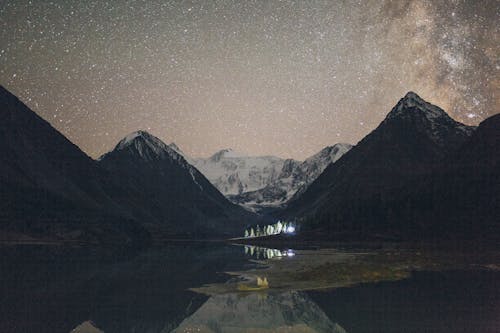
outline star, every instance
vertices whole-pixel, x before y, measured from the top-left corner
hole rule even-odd
[[[18,96],[34,110],[94,158],[113,148],[120,139],[129,133],[144,128],[167,142],[175,142],[190,156],[208,156],[230,144],[236,150],[252,155],[274,155],[302,160],[327,146],[340,142],[356,143],[376,127],[398,100],[410,90],[445,109],[455,120],[475,125],[498,110],[500,35],[498,28],[500,9],[499,1],[429,1],[423,0],[395,1],[248,1],[186,2],[153,0],[145,1],[108,2],[93,0],[75,2],[56,0],[47,3],[21,0],[6,0],[0,8],[0,83]]]

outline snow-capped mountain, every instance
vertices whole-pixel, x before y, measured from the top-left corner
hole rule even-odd
[[[250,191],[254,191],[262,188],[278,178],[286,160],[272,156],[245,156],[230,149],[225,149],[218,152],[206,159],[201,158],[191,159],[194,166],[209,179],[211,183],[221,191],[224,195],[235,195]]]
[[[156,137],[144,131],[138,131],[128,135],[118,143],[112,151],[102,156],[99,160],[100,165],[120,179],[122,187],[137,195],[131,197],[124,194],[119,199],[128,206],[139,207],[135,211],[137,220],[148,221],[175,234],[184,233],[199,236],[203,234],[218,234],[235,232],[245,225],[245,218],[250,215],[240,207],[231,203],[194,167],[188,163],[184,157],[178,153],[172,145],[167,145]]]
[[[438,217],[436,204],[443,199],[442,195],[432,192],[439,182],[435,177],[435,172],[440,169],[445,159],[459,149],[472,135],[474,128],[455,121],[440,108],[425,101],[413,92],[408,92],[394,107],[378,127],[364,138],[337,162],[331,165],[300,195],[292,199],[280,217],[307,220],[317,228],[322,228],[333,234],[338,231],[389,232],[415,235],[416,231],[425,232],[431,229],[432,221],[445,221],[446,215]]]
[[[163,141],[143,130],[139,130],[129,134],[118,143],[112,152],[105,154],[98,159],[100,160],[105,159],[108,154],[114,153],[121,151],[128,150],[129,153],[137,157],[147,161],[152,161],[162,159],[171,159],[178,162],[181,165],[186,165],[185,160],[178,152],[179,148],[174,144],[166,145]]]
[[[193,165],[193,161],[191,160],[189,156],[185,155],[184,153],[176,143],[172,142],[169,145],[168,143],[168,147],[175,151],[177,153],[184,157],[184,158],[189,164]]]
[[[352,148],[351,144],[340,143],[325,148],[316,154],[303,161],[299,161],[291,159],[284,159],[272,156],[246,156],[231,149],[224,149],[207,158],[191,158],[184,155],[187,160],[206,176],[213,185],[233,202],[243,206],[252,211],[260,211],[264,209],[280,207],[296,194],[301,192],[320,175],[327,166],[335,161]],[[183,153],[175,144],[171,144],[178,153]]]
[[[122,243],[150,240],[151,231],[174,237],[187,235],[195,237],[237,235],[254,215],[227,200],[197,169],[192,166],[176,151],[175,146],[169,146],[145,131],[139,131],[132,133],[119,142],[113,150],[96,161],[92,159],[0,85],[0,195],[2,206],[0,210],[0,223],[0,232],[37,238],[74,239],[99,242],[110,241]]]
[[[463,142],[464,135],[468,137],[474,132],[474,127],[468,126],[458,122],[453,119],[441,108],[425,101],[414,92],[408,92],[397,104],[386,117],[382,124],[389,123],[394,120],[405,121],[413,124],[418,130],[426,132],[428,138],[435,144],[442,148],[454,144]]]
[[[225,294],[213,296],[189,317],[184,320],[172,333],[185,332],[200,332],[204,333],[215,332],[284,332],[297,333],[301,332],[322,333],[347,333],[341,326],[331,321],[327,316],[304,292],[293,292],[271,293],[265,295],[254,293],[245,295],[237,294]]]
[[[303,192],[324,170],[329,165],[337,161],[338,159],[352,148],[351,144],[340,143],[325,148],[316,154],[301,162],[293,160],[286,160],[278,177],[261,189],[254,191],[247,192],[237,195],[229,196],[230,200],[253,210],[259,210],[269,207],[278,207],[284,204],[294,196]]]

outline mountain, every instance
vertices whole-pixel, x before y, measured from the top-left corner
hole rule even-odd
[[[245,156],[236,152],[231,149],[225,149],[218,152],[206,159],[199,158],[193,160],[193,165],[210,180],[211,183],[216,187],[225,195],[234,195],[263,188],[278,177],[286,160],[272,156]]]
[[[180,155],[183,156],[186,161],[192,165],[192,160],[187,156],[184,153],[176,143],[172,142],[173,143],[168,144],[169,149],[170,148]]]
[[[449,229],[459,228],[464,233],[489,237],[498,233],[499,226],[498,219],[500,215],[500,113],[484,120],[466,142],[450,156],[446,159],[440,167],[434,171],[433,175],[426,180],[426,188],[417,191],[410,199],[415,202],[419,202],[418,197],[439,198],[439,206],[435,207],[435,214],[441,221],[440,225],[444,228]]]
[[[138,220],[147,222],[150,227],[158,228],[170,235],[182,235],[200,237],[206,235],[234,235],[239,233],[253,216],[240,207],[231,203],[195,168],[188,163],[172,146],[167,145],[156,137],[144,131],[138,131],[128,135],[118,143],[113,150],[99,158],[98,162],[100,166],[121,180],[121,185],[127,192],[116,193],[113,196],[122,204],[134,208],[134,217]],[[132,198],[124,193],[135,193]]]
[[[456,162],[456,152],[465,147],[473,151],[470,141],[474,128],[457,122],[448,116],[442,109],[425,101],[413,92],[409,92],[405,97],[400,100],[378,127],[335,163],[330,165],[308,188],[303,194],[291,201],[280,217],[301,220],[304,228],[322,230],[323,234],[333,236],[348,232],[373,234],[378,233],[408,237],[426,236],[432,234],[460,232],[458,225],[453,226],[456,216],[439,193],[447,193],[441,174],[447,174]]]
[[[231,203],[209,183],[207,179],[178,153],[173,146],[168,146],[155,137],[143,131],[134,132],[119,142],[113,151],[94,161],[9,92],[2,87],[0,91],[0,226],[2,239],[31,239],[128,242],[148,239],[151,231],[157,235],[202,237],[208,235],[237,235],[249,223],[253,215],[236,205]]]
[[[189,317],[184,320],[172,333],[179,332],[285,332],[295,333],[304,332],[319,333],[323,332],[334,333],[346,333],[343,328],[329,319],[326,315],[304,292],[283,292],[278,294],[264,294],[253,293],[245,295],[233,294],[225,294],[213,296]]]
[[[128,211],[120,207],[108,193],[116,188],[117,184],[111,181],[109,175],[98,168],[95,162],[48,123],[38,116],[17,98],[0,85],[0,227],[3,238],[41,238],[65,240],[115,240],[121,242],[133,240],[140,236],[147,237],[145,230],[133,222]]]
[[[279,176],[264,187],[258,190],[243,193],[236,195],[229,196],[230,200],[253,210],[261,210],[264,208],[276,208],[283,205],[294,196],[297,196],[305,190],[324,170],[329,165],[335,162],[344,154],[352,148],[350,144],[340,143],[325,148],[316,154],[301,162],[293,160],[285,160]]]
[[[477,170],[474,172],[481,176],[491,172],[495,173],[499,171],[500,161],[500,114],[496,114],[482,121],[471,137],[457,152],[454,157],[459,163],[457,164],[461,167],[466,167]]]

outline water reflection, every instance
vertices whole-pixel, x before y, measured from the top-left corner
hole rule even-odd
[[[184,320],[177,328],[172,331],[173,333],[202,332],[200,333],[227,332],[241,333],[268,332],[311,333],[315,332],[342,333],[346,332],[341,326],[332,322],[318,305],[311,300],[305,293],[289,291],[275,294],[259,293],[241,294],[233,293],[213,296],[189,317]]]
[[[70,332],[71,333],[104,333],[103,331],[97,328],[93,322],[89,321],[85,321]]]
[[[225,282],[229,277],[222,272],[248,268],[248,261],[241,248],[210,243],[177,243],[123,256],[101,250],[73,247],[48,247],[40,246],[0,247],[0,333],[39,333],[70,332],[78,327],[78,333],[89,332],[91,321],[96,329],[106,333],[150,333],[169,332],[206,301],[210,297],[189,291],[188,288],[208,283]]]
[[[255,247],[228,246],[217,243],[184,243],[180,242],[138,253],[120,255],[81,248],[55,247],[0,247],[0,333],[51,333],[55,332],[92,333],[116,333],[223,332],[345,332],[337,323],[350,332],[415,333],[429,331],[442,333],[462,331],[477,332],[498,332],[498,311],[500,307],[499,272],[500,253],[496,249],[489,252],[416,250],[403,248],[359,249],[280,250]]]
[[[286,257],[291,257],[295,256],[295,251],[291,249],[281,250],[262,247],[251,245],[245,245],[244,250],[245,254],[254,257],[258,259],[268,259]]]
[[[242,283],[238,284],[237,289],[239,291],[259,291],[264,290],[269,288],[269,283],[267,277],[263,277],[257,276],[256,279],[256,284],[253,285],[247,282],[248,283]]]

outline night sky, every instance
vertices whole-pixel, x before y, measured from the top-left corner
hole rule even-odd
[[[0,82],[91,156],[96,157],[109,150],[127,133],[144,128],[168,143],[174,141],[190,156],[207,156],[227,146],[251,155],[269,154],[301,159],[337,142],[356,143],[376,126],[406,92],[412,89],[425,99],[444,108],[455,119],[472,125],[500,111],[500,1],[248,1],[44,1],[0,0]]]

